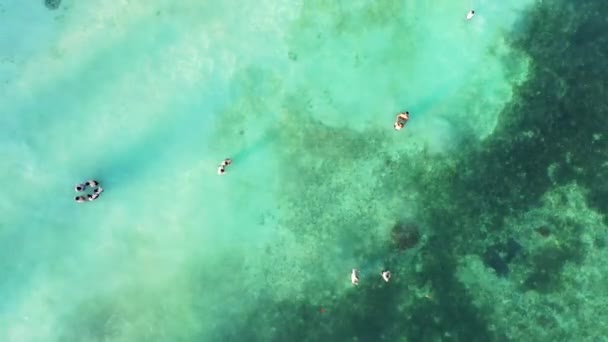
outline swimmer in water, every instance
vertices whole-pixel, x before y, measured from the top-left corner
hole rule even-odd
[[[227,158],[219,165],[225,167],[231,164],[232,162],[233,161],[229,158]]]
[[[470,10],[467,14],[466,19],[468,20],[472,19],[475,14],[475,11],[474,10]]]
[[[227,158],[223,161],[222,161],[218,168],[218,175],[223,175],[226,171],[227,166],[231,165],[232,161],[230,158]]]
[[[93,192],[94,195],[98,195],[102,193],[103,192],[103,188],[102,187],[98,187],[94,189]]]
[[[87,197],[88,201],[92,201],[96,200],[99,196],[98,192],[93,194],[88,194]]]
[[[357,276],[357,271],[356,269],[352,269],[351,274],[351,283],[354,285],[358,285],[359,281],[358,274]]]
[[[87,183],[88,186],[92,187],[96,187],[100,184],[95,180],[88,180]]]
[[[394,125],[395,130],[401,130],[405,125],[409,119],[409,112],[405,111],[407,112],[399,113],[397,116]]]
[[[76,196],[74,199],[76,202],[81,203],[85,202],[86,200],[87,199],[83,196]]]
[[[386,270],[385,270],[381,272],[381,275],[385,282],[389,282],[391,274],[390,271]]]
[[[87,185],[87,184],[82,183],[84,184],[77,184],[75,187],[75,191],[77,192],[81,192],[85,190]]]

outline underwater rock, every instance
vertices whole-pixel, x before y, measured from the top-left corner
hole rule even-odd
[[[522,249],[522,246],[514,239],[510,238],[506,243],[501,243],[493,245],[487,248],[483,255],[484,264],[494,270],[498,276],[504,277],[508,275],[509,271],[509,264],[515,256],[517,256]]]
[[[402,250],[408,249],[416,246],[420,238],[420,234],[417,225],[410,223],[397,222],[393,227],[391,231],[391,239],[393,244],[397,249]]]
[[[58,9],[61,3],[61,0],[45,0],[44,2],[46,7],[50,10],[53,10]]]
[[[505,254],[506,252],[505,261],[509,262],[522,250],[522,246],[515,240],[511,238],[510,237],[505,246]]]
[[[535,229],[537,233],[543,237],[548,237],[551,233],[550,229],[546,226],[541,226]]]
[[[498,276],[504,277],[508,275],[509,271],[508,263],[507,263],[495,248],[490,247],[484,252],[483,259],[485,265],[491,268],[495,271]]]

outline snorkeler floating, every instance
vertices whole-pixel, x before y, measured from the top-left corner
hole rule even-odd
[[[233,161],[229,158],[227,158],[219,165],[218,170],[218,175],[223,175],[226,171],[227,166],[229,166],[232,162]]]
[[[357,269],[352,269],[351,274],[351,282],[354,286],[359,284],[359,277]],[[382,278],[385,282],[389,282],[389,281],[391,277],[391,273],[388,269],[383,269],[380,274]]]
[[[351,274],[351,283],[354,285],[358,285],[359,281],[358,274],[356,269],[352,269]]]
[[[381,272],[381,275],[385,282],[389,282],[391,274],[390,271],[386,270],[385,270]]]
[[[475,11],[474,10],[470,10],[467,14],[466,19],[468,20],[472,19],[475,14]]]
[[[79,203],[82,203],[86,201],[92,201],[97,199],[103,191],[103,187],[99,186],[99,182],[95,180],[88,180],[87,182],[78,184],[74,187],[76,192],[83,192],[89,187],[93,188],[93,192],[89,194],[76,196],[74,200]]]
[[[398,114],[395,120],[394,125],[395,130],[401,130],[409,120],[409,112],[407,111]]]

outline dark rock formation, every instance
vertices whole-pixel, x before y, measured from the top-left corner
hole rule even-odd
[[[491,268],[500,276],[507,276],[509,272],[509,264],[512,260],[521,251],[522,247],[518,242],[511,238],[505,243],[501,243],[495,244],[487,248],[483,255],[483,260],[486,266]]]
[[[54,10],[58,9],[61,3],[61,0],[45,0],[44,2],[46,7],[50,10]]]
[[[420,238],[420,234],[417,225],[411,223],[397,222],[393,227],[391,231],[391,239],[393,244],[397,249],[402,250],[408,249],[416,246]]]

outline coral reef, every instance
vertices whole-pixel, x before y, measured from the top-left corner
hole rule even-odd
[[[607,177],[608,144],[602,133],[607,131],[604,80],[608,52],[605,35],[584,36],[583,32],[604,32],[607,24],[595,16],[608,11],[607,3],[593,2],[580,7],[571,0],[537,3],[519,27],[521,31],[510,43],[532,59],[529,78],[517,90],[512,102],[504,109],[495,132],[482,142],[463,139],[459,154],[437,159],[421,150],[417,156],[405,155],[385,159],[378,167],[378,189],[397,197],[405,193],[415,198],[415,222],[430,229],[429,239],[417,252],[415,272],[408,274],[408,284],[394,282],[399,290],[390,301],[400,303],[398,310],[390,312],[378,323],[371,314],[364,320],[362,312],[373,312],[378,308],[376,286],[359,288],[356,299],[348,295],[333,299],[336,310],[332,320],[320,324],[314,319],[304,321],[295,313],[288,320],[281,316],[281,324],[315,331],[299,336],[305,340],[329,339],[394,340],[423,341],[436,340],[502,341],[507,340],[566,340],[597,341],[608,335],[608,319],[603,312],[607,289],[602,276],[608,272],[604,261],[607,257],[605,216],[608,212],[608,191],[603,180]],[[397,223],[389,232],[391,249],[403,250],[415,245],[419,237],[415,224]],[[300,147],[333,158],[337,169],[354,163],[347,149],[334,153],[321,148],[318,141],[290,132],[302,140]],[[329,217],[335,206],[322,202],[324,207],[302,213],[303,217]],[[395,182],[393,176],[404,172],[417,181],[418,192],[413,195],[412,184]],[[312,200],[317,200],[308,189],[289,189]],[[367,325],[371,329],[354,331],[345,322]],[[305,167],[316,162],[301,162],[304,177],[315,177]],[[363,144],[358,159],[370,154],[370,147]],[[353,301],[357,302],[356,310],[343,310]],[[365,215],[374,214],[377,206],[365,209]],[[564,13],[573,6],[578,8],[575,15]],[[276,341],[286,337],[277,331],[273,336]],[[556,32],[561,32],[559,41],[555,39]],[[313,135],[327,139],[327,134]],[[580,145],[591,146],[583,151]],[[372,155],[380,152],[371,148]]]
[[[603,276],[608,270],[604,261],[608,256],[608,250],[604,247],[598,247],[593,242],[605,237],[608,228],[604,222],[604,217],[589,207],[586,191],[574,184],[552,190],[543,197],[542,205],[518,217],[508,219],[504,227],[524,242],[522,248],[527,254],[513,259],[507,281],[485,266],[478,256],[470,255],[460,261],[457,274],[459,279],[466,287],[476,306],[485,310],[495,329],[504,333],[509,340],[567,340],[590,341],[601,340],[608,332],[605,312],[601,309],[606,288]],[[532,233],[540,226],[548,226],[549,221],[553,227],[551,236],[546,237]]]

